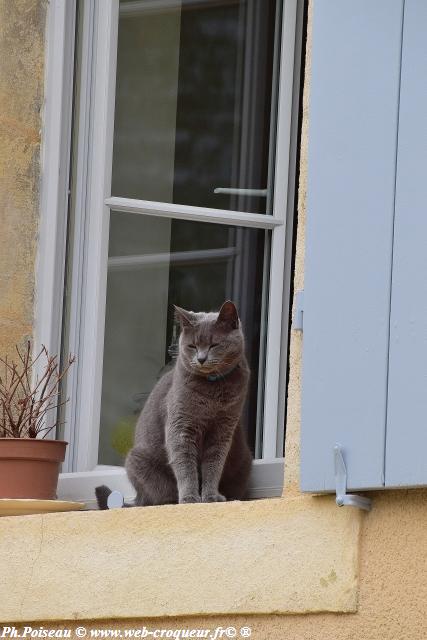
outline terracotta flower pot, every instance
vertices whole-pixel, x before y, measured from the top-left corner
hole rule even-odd
[[[0,438],[0,498],[55,499],[60,465],[65,456],[66,447],[68,443],[64,441],[23,438]]]

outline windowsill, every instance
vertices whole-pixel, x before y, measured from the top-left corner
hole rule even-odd
[[[180,505],[117,510],[5,518],[0,520],[0,552],[5,582],[8,586],[0,601],[0,622],[49,620],[164,617],[176,615],[270,613],[292,614],[312,612],[351,612],[357,609],[358,542],[361,516],[356,509],[338,509],[332,497],[313,497],[301,495],[291,499],[274,499],[216,504]]]
[[[99,465],[92,471],[83,472],[65,473],[60,474],[58,485],[58,499],[84,502],[89,509],[97,509],[95,497],[95,487],[104,484],[122,493],[126,502],[132,502],[135,496],[135,491],[129,481],[124,467],[115,466]],[[250,478],[248,494],[249,499],[280,497],[283,491],[284,461],[283,457],[270,460],[254,460]]]

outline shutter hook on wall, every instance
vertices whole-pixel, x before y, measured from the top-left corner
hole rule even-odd
[[[336,503],[339,507],[346,506],[353,506],[368,511],[370,511],[372,504],[372,500],[363,496],[346,493],[347,489],[347,471],[341,446],[337,444],[334,447],[335,477],[336,487]]]

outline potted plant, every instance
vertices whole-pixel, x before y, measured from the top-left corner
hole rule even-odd
[[[59,425],[58,410],[68,401],[60,399],[60,384],[75,358],[70,356],[62,371],[59,366],[57,356],[51,356],[44,345],[36,356],[32,357],[30,341],[24,351],[16,347],[17,362],[0,357],[0,498],[10,498],[55,499],[60,465],[64,459],[67,443],[64,441],[45,438]]]

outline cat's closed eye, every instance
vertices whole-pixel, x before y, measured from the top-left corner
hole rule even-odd
[[[210,345],[209,349],[214,348],[219,346],[219,343],[214,343]]]
[[[196,345],[192,344],[190,344],[189,343],[188,348],[192,349],[196,349]]]

